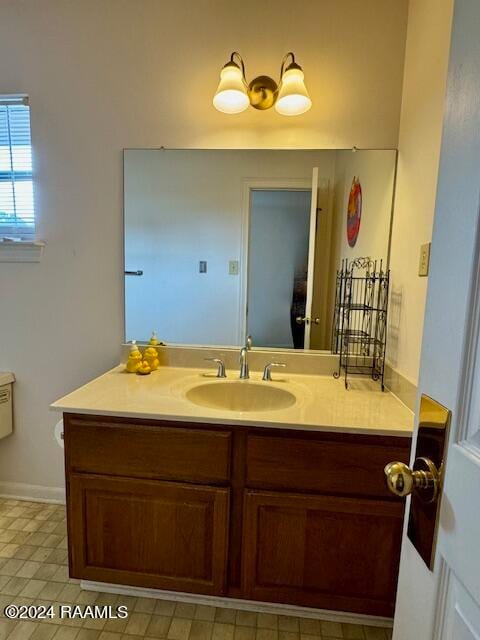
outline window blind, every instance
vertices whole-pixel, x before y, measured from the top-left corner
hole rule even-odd
[[[35,229],[35,220],[33,190],[32,159],[30,120],[30,108],[26,97],[0,95],[0,237],[17,236],[31,236]]]

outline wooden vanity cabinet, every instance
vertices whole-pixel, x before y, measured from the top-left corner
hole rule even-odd
[[[392,615],[398,571],[404,504],[386,491],[382,468],[393,459],[409,462],[410,438],[338,434],[265,428],[234,427],[64,414],[70,571],[72,578],[280,603],[377,615]]]
[[[64,415],[64,428],[67,478],[67,502],[70,576],[87,580],[215,595],[225,595],[227,580],[227,551],[229,520],[231,433],[222,430],[194,429],[184,426],[111,418]]]

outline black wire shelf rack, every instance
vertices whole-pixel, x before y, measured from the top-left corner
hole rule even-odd
[[[344,372],[345,388],[349,386],[349,376],[356,375],[368,376],[380,383],[383,392],[384,384],[385,354],[389,283],[389,270],[384,268],[383,260],[374,260],[370,258],[362,257],[349,261],[343,258],[340,269],[337,271],[334,313],[332,328],[331,352],[339,355],[338,369],[333,375],[339,379]]]

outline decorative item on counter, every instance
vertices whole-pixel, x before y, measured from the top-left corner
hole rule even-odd
[[[151,371],[156,370],[159,366],[159,360],[158,353],[156,348],[152,346],[146,348],[143,355],[143,359],[149,366]]]
[[[136,373],[139,375],[146,375],[150,374],[152,370],[147,360],[143,360],[140,365],[137,369]]]
[[[159,340],[155,331],[153,331],[150,339],[148,344],[152,346],[165,346],[165,344],[164,342]]]
[[[130,373],[136,373],[142,363],[142,355],[135,340],[133,340],[131,346],[130,352],[126,366],[126,371]]]
[[[161,344],[159,340],[155,331],[153,331],[151,337],[149,341],[149,345],[156,346]]]

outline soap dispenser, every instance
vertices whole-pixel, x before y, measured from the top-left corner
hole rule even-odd
[[[155,331],[153,331],[151,337],[149,341],[149,345],[153,346],[157,346],[161,344],[159,340]]]
[[[165,343],[159,340],[155,331],[153,331],[151,337],[149,341],[149,345],[157,347],[158,346],[165,346]]]
[[[131,345],[130,352],[126,366],[126,371],[130,373],[136,373],[141,365],[142,363],[142,355],[135,340],[133,340]]]

